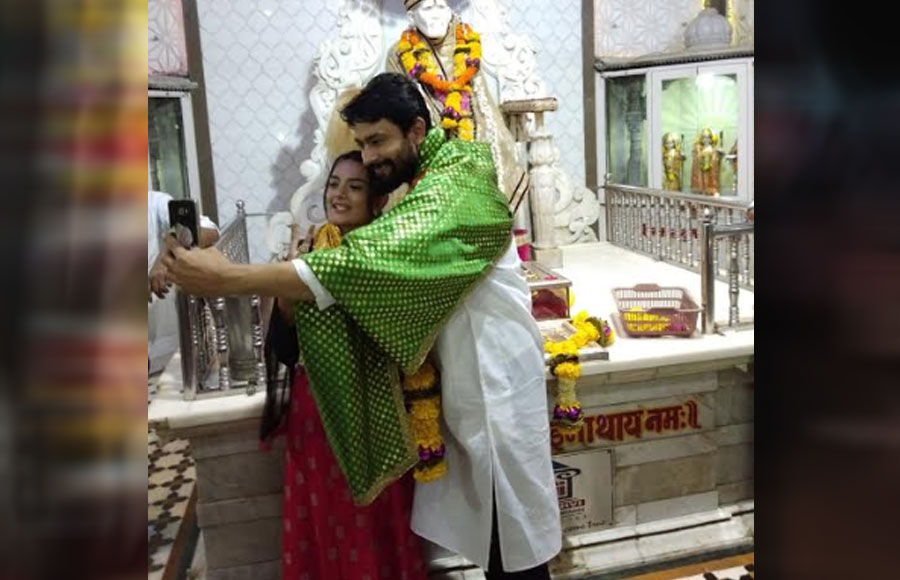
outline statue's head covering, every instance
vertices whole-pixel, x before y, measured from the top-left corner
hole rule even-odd
[[[340,112],[347,103],[361,91],[360,86],[344,90],[336,99],[334,107],[325,132],[324,141],[327,158],[332,160],[345,153],[359,148],[356,144],[352,133],[348,125],[342,118]]]
[[[404,0],[404,6],[407,11],[413,9],[416,5],[420,4],[423,0]]]

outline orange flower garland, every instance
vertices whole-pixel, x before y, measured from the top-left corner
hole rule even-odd
[[[581,372],[578,351],[589,342],[596,342],[605,347],[610,345],[615,341],[612,329],[606,321],[588,316],[587,312],[581,311],[571,320],[577,331],[566,340],[555,342],[548,341],[544,345],[544,350],[552,357],[549,363],[551,374],[557,378],[557,391],[552,422],[564,434],[576,433],[583,426],[583,413],[581,404],[576,395],[576,384]]]
[[[413,475],[415,480],[422,483],[431,482],[443,476],[446,472],[445,447],[440,430],[439,422],[440,416],[440,387],[436,370],[429,361],[425,361],[415,373],[404,377],[402,382],[410,421],[410,429],[416,442],[419,460],[414,469]]]
[[[455,46],[453,62],[453,80],[448,80],[439,73],[435,55],[429,45],[420,37],[415,28],[408,28],[402,35],[397,48],[398,57],[407,74],[427,86],[432,94],[444,105],[441,114],[441,125],[450,137],[455,136],[467,141],[475,140],[475,126],[472,111],[472,92],[471,81],[480,69],[482,51],[481,46],[480,35],[472,30],[470,26],[464,23],[457,23],[455,30]]]

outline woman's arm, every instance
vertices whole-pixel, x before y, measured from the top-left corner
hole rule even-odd
[[[286,259],[289,262],[302,253],[308,253],[311,249],[315,231],[315,227],[311,225],[304,240],[300,240],[299,227],[296,223],[291,225],[291,238],[289,248]],[[293,308],[296,301],[290,298],[282,296],[277,298],[275,305],[284,321],[293,325]]]

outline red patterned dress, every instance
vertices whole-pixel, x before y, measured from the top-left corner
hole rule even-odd
[[[283,580],[426,580],[427,572],[423,557],[421,541],[410,529],[410,522],[414,481],[410,473],[383,491],[371,505],[360,507],[353,505],[350,492],[331,450],[303,369],[298,367],[291,389],[291,407],[287,422],[287,443],[285,453],[283,556]]]

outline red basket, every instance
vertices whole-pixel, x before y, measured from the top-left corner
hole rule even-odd
[[[700,309],[684,288],[676,287],[661,287],[655,284],[640,284],[630,288],[615,288],[613,292],[622,328],[631,337],[651,336],[690,336],[694,333]]]

